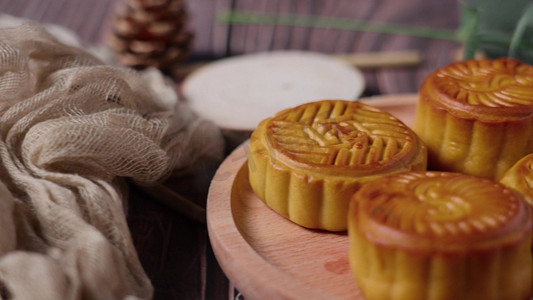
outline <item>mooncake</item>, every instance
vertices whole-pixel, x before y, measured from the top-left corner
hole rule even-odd
[[[505,171],[525,155],[533,152],[533,67],[510,58],[469,60],[454,63],[437,70],[426,78],[421,87],[415,115],[414,130],[428,147],[428,169],[433,170],[459,172],[499,180]]]
[[[503,184],[516,190],[522,194],[530,205],[533,206],[533,154],[529,154],[521,159],[507,171],[504,174],[500,181]]]
[[[436,299],[518,299],[529,299],[532,284],[531,227],[531,210],[520,194],[490,179],[457,173],[456,172],[407,172],[390,175],[364,185],[351,199],[348,218],[349,252],[349,261],[357,282],[367,300],[380,299],[401,300]]]
[[[345,231],[347,226],[347,212],[349,200],[362,184],[384,175],[396,172],[412,170],[425,170],[427,159],[426,148],[411,129],[390,114],[368,105],[357,102],[338,100],[325,100],[305,104],[278,112],[275,116],[263,120],[251,135],[248,165],[250,185],[257,196],[268,206],[284,217],[304,227],[332,231]]]

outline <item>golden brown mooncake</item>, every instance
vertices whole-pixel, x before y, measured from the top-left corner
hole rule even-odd
[[[324,100],[305,104],[279,112],[274,117],[263,120],[251,135],[248,165],[250,185],[257,196],[277,213],[304,227],[334,231],[346,231],[348,202],[353,193],[364,183],[389,173],[412,170],[426,170],[427,150],[413,131],[400,121],[388,113],[362,103],[338,100]]]
[[[493,60],[488,59],[470,60],[454,63],[437,70],[425,79],[419,93],[419,98],[415,115],[414,130],[428,147],[428,169],[433,170],[459,172],[499,180],[505,171],[525,155],[533,152],[533,66],[527,65],[513,59],[502,58]]]
[[[516,190],[522,194],[530,205],[533,206],[533,154],[529,154],[521,159],[506,172],[500,181],[503,184]]]
[[[532,231],[531,210],[520,194],[492,180],[458,173],[436,172],[405,172],[388,176],[366,184],[351,199],[348,218],[349,252],[349,261],[358,284],[367,300],[380,299],[401,300],[436,299],[528,299],[531,294],[533,265],[531,253]]]

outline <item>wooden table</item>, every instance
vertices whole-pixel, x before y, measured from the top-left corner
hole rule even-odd
[[[420,51],[423,59],[418,66],[369,69],[363,70],[367,84],[365,95],[408,93],[416,93],[424,77],[437,67],[443,66],[453,60],[461,45],[451,41],[364,32],[269,25],[247,25],[223,24],[216,22],[216,16],[222,11],[232,10],[329,16],[448,29],[456,29],[458,24],[458,1],[454,0],[359,0],[188,0],[190,29],[195,33],[195,43],[190,62],[211,60],[231,55],[281,49],[302,49],[334,54],[368,52],[414,50]],[[134,189],[130,201],[128,220],[134,241],[142,263],[155,288],[155,299],[227,299],[232,293],[223,274],[218,267],[210,249],[205,225],[192,221]],[[102,44],[109,32],[112,18],[121,0],[1,0],[0,12],[37,21],[62,25],[76,32],[85,45]],[[207,189],[217,165],[198,165],[193,172],[170,180],[165,184],[178,192],[188,196],[201,205],[205,205]]]

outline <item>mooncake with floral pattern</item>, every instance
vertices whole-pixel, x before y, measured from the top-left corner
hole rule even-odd
[[[433,170],[459,172],[499,180],[505,171],[525,155],[533,152],[533,67],[511,58],[501,58],[499,59],[488,59],[470,60],[453,63],[437,70],[427,77],[420,90],[415,117],[414,130],[428,147],[428,169]]]
[[[345,231],[347,226],[347,212],[349,200],[353,194],[363,184],[387,174],[412,170],[425,170],[427,159],[426,148],[412,130],[390,114],[372,106],[357,102],[338,100],[325,100],[305,104],[279,112],[275,116],[263,120],[251,135],[248,165],[250,185],[257,196],[268,206],[281,215],[304,227],[334,231]]]
[[[388,176],[366,184],[351,199],[348,219],[349,251],[349,261],[358,284],[366,299],[414,300],[433,299],[530,299],[532,286],[531,225],[531,209],[519,193],[489,179],[457,173],[435,172],[406,172]]]

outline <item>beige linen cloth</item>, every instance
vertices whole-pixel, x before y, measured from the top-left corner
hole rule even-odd
[[[146,299],[152,297],[152,287],[139,262],[127,225],[125,215],[125,197],[120,178],[127,177],[141,183],[152,183],[169,174],[172,169],[189,167],[199,156],[221,156],[222,142],[219,131],[210,123],[200,119],[188,111],[186,107],[164,100],[164,94],[150,88],[149,81],[133,71],[105,65],[82,50],[61,44],[36,25],[28,25],[0,30],[0,181],[0,297],[11,299]]]

